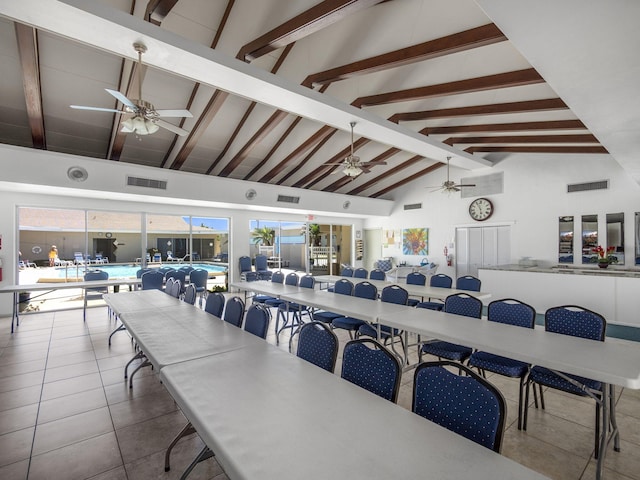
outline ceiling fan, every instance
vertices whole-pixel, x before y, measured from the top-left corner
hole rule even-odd
[[[172,110],[156,110],[152,104],[142,99],[142,77],[141,73],[142,61],[142,55],[147,49],[145,45],[140,43],[134,43],[133,46],[138,54],[138,95],[139,99],[131,100],[119,91],[108,89],[104,89],[123,104],[123,110],[106,108],[72,105],[70,107],[75,109],[111,112],[133,116],[121,122],[122,128],[121,132],[130,133],[135,133],[138,135],[146,135],[155,133],[161,127],[181,136],[187,135],[187,131],[179,127],[161,119],[161,117],[193,117],[189,111],[184,109]]]
[[[386,162],[381,160],[377,161],[361,162],[359,157],[354,155],[354,141],[353,137],[354,133],[353,130],[356,122],[350,122],[351,130],[351,152],[344,160],[340,162],[326,163],[326,165],[339,165],[343,166],[342,173],[354,179],[362,173],[370,173],[370,167],[378,165],[386,165]]]
[[[475,184],[457,184],[453,181],[450,180],[450,161],[451,157],[447,157],[447,177],[446,181],[444,181],[442,185],[435,187],[426,187],[429,188],[433,188],[433,192],[440,190],[444,193],[449,193],[456,192],[460,191],[462,187],[475,187]]]

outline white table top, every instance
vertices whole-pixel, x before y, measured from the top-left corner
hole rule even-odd
[[[130,292],[126,292],[114,294],[104,294],[103,297],[106,302],[116,314],[120,315],[125,313],[150,309],[151,308],[158,308],[173,307],[180,304],[175,297],[168,295],[162,291],[156,289],[154,290],[139,290]],[[186,302],[180,302],[183,304]]]
[[[160,369],[167,365],[262,343],[262,339],[250,334],[246,335],[244,331],[196,307],[157,290],[119,293],[114,295],[105,295],[105,299],[119,315],[121,320],[147,357],[155,367]],[[133,308],[119,312],[116,308],[139,301],[144,307],[148,303],[154,303],[153,307],[138,309]],[[129,303],[125,297],[136,299]]]
[[[372,323],[376,323],[382,314],[391,316],[400,315],[407,310],[412,308],[407,306],[339,294],[320,290],[302,289],[297,293],[281,295],[281,299],[291,302],[294,302],[311,307],[326,310],[355,318]]]
[[[328,283],[334,283],[339,280],[345,278],[355,284],[365,281],[369,282],[377,287],[380,292],[384,287],[395,284],[405,289],[412,296],[418,296],[426,299],[431,298],[444,300],[447,296],[460,293],[464,293],[482,300],[486,300],[490,298],[491,294],[487,292],[477,292],[450,288],[434,287],[427,285],[417,285],[402,283],[394,283],[383,280],[375,280],[349,277],[345,277],[333,275],[319,275],[315,277],[317,282]]]
[[[41,283],[17,285],[7,285],[0,287],[0,293],[10,293],[22,291],[56,290],[62,289],[87,288],[122,285],[133,285],[140,284],[141,280],[137,278],[120,278],[116,279],[98,280],[90,281],[68,282],[59,282]]]
[[[425,309],[410,309],[403,315],[383,315],[378,319],[382,324],[431,337],[452,342],[548,368],[573,374],[615,385],[640,390],[640,343],[611,339],[601,342],[547,332],[541,329],[529,329]]]
[[[278,297],[283,294],[290,293],[294,293],[300,291],[301,287],[282,284],[276,282],[261,280],[262,281],[245,282],[247,281],[233,282],[229,286],[244,291],[252,291],[260,294],[269,295],[276,297]]]
[[[263,342],[258,346],[224,353],[165,367],[159,372],[167,389],[208,446],[212,449],[229,478],[275,480],[298,479],[366,479],[421,478],[454,479],[469,478],[471,471],[476,479],[540,479],[544,477],[486,448],[474,443],[313,365]]]

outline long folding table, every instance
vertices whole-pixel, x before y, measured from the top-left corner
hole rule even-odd
[[[263,342],[259,345],[166,366],[159,372],[162,381],[202,439],[212,451],[230,479],[296,480],[341,479],[437,478],[442,480],[467,478],[472,474],[475,479],[539,479],[544,477],[488,449],[466,439],[311,364]]]
[[[245,296],[245,302],[247,301],[247,292],[253,292],[265,295],[269,295],[279,299],[284,294],[291,293],[295,293],[301,290],[301,288],[297,286],[288,285],[270,281],[262,280],[249,282],[246,281],[232,282],[229,287],[244,291]]]
[[[424,309],[410,309],[403,315],[382,314],[378,319],[382,324],[421,335],[430,336],[551,369],[562,376],[562,372],[602,381],[602,434],[599,449],[597,479],[602,478],[607,445],[613,440],[615,450],[619,450],[619,434],[615,420],[615,385],[640,390],[640,347],[638,343],[613,339],[603,342],[552,333],[539,329],[527,329],[509,325]]]

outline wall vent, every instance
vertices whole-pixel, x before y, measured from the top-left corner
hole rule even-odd
[[[167,186],[167,181],[150,179],[138,177],[127,176],[127,186],[133,186],[150,188],[161,189],[166,190]]]
[[[300,197],[296,196],[280,195],[280,193],[277,198],[278,203],[279,202],[290,203],[298,204],[300,199]]]
[[[567,185],[567,193],[605,189],[609,189],[609,180],[602,180],[598,181],[576,184],[571,184]]]
[[[404,206],[404,210],[412,210],[421,209],[422,207],[422,203],[417,203],[413,204],[405,204]]]

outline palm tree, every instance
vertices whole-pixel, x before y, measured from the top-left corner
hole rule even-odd
[[[275,239],[275,231],[270,227],[256,227],[251,234],[255,244],[261,244],[265,246],[273,246]]]

